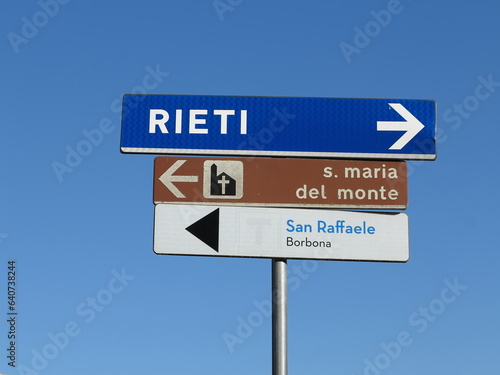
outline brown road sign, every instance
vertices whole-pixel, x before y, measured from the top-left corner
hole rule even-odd
[[[405,162],[323,159],[253,158],[181,157],[156,157],[154,169],[154,203],[171,203],[258,206],[343,208],[400,209],[407,208],[408,193],[407,182],[407,167]]]

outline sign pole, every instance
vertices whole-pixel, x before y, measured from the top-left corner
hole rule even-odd
[[[272,362],[273,364],[272,375],[287,375],[287,287],[287,259],[272,259]]]

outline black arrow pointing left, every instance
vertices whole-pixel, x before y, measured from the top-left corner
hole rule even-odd
[[[217,209],[208,214],[186,228],[186,230],[192,234],[210,247],[217,252],[219,251],[219,207]]]

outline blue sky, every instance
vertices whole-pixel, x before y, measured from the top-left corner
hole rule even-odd
[[[410,260],[406,263],[390,263],[289,260],[289,374],[465,374],[498,372],[500,313],[497,232],[500,75],[499,29],[500,5],[494,0],[472,2],[391,0],[365,2],[209,0],[100,2],[71,0],[3,2],[0,14],[2,78],[0,157],[1,176],[0,219],[1,346],[0,374],[87,374],[91,373],[230,374],[271,373],[270,260],[156,255],[152,249],[153,217],[152,188],[154,155],[125,155],[120,153],[120,104],[123,93],[373,98],[433,99],[438,105],[438,160],[409,162]],[[9,336],[7,283],[8,260],[16,263],[16,368],[8,365]],[[89,148],[80,145],[98,128],[100,135]],[[227,344],[228,336],[240,338],[236,344]],[[58,173],[53,165],[64,165],[64,173]]]

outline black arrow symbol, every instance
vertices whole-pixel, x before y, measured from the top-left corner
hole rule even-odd
[[[217,253],[219,249],[219,207],[217,209],[208,214],[189,226],[184,228],[189,232],[216,251]]]

